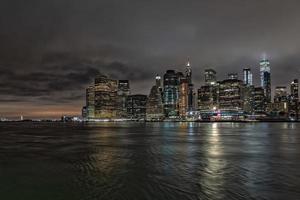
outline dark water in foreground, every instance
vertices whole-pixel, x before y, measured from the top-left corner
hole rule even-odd
[[[79,124],[15,123],[0,123],[0,199],[6,200],[15,199],[25,200],[90,199],[102,199],[106,200],[121,199],[135,200],[154,199],[276,199],[300,199],[300,124],[286,123],[179,123],[151,123],[147,124],[139,123],[116,124],[112,123],[83,125]]]

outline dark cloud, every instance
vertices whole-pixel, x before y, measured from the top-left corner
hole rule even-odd
[[[204,68],[208,67],[216,69],[219,79],[225,78],[228,72],[237,72],[241,75],[242,67],[252,67],[255,77],[255,83],[259,85],[259,69],[258,63],[264,53],[271,61],[273,86],[280,84],[285,85],[295,78],[299,78],[300,30],[300,15],[298,9],[300,5],[299,0],[191,0],[185,1],[173,0],[155,1],[131,0],[46,0],[42,1],[34,0],[5,0],[0,2],[0,97],[2,106],[5,102],[26,102],[34,104],[73,104],[80,105],[84,104],[84,88],[91,83],[94,76],[99,72],[106,74],[118,79],[131,79],[132,91],[147,94],[153,83],[156,73],[163,74],[169,67],[182,71],[188,56],[192,62],[194,80],[197,87],[203,82],[203,74]]]

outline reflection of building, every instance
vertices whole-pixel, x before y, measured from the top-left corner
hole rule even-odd
[[[176,73],[175,70],[167,70],[167,71],[164,76],[164,82],[163,80],[164,85],[163,98],[164,107],[164,111],[167,117],[174,117],[178,116],[178,108],[179,94],[179,90],[180,78],[184,77],[182,73]]]
[[[117,88],[118,88],[117,84],[117,80],[115,80],[111,79],[106,76],[102,75],[98,75],[95,80],[95,84],[94,88],[95,94],[95,118],[109,118],[107,119],[116,118],[117,116]]]
[[[216,83],[216,71],[212,69],[206,69],[205,72],[205,84],[210,85]]]
[[[89,86],[86,90],[86,117],[89,119],[91,119],[95,117],[95,91],[94,86]]]
[[[270,62],[268,60],[264,59],[260,62],[260,70],[261,86],[264,90],[264,93],[266,97],[266,100],[269,104],[271,101],[271,79],[270,66]]]
[[[126,118],[127,114],[126,101],[127,96],[130,95],[130,89],[129,80],[119,80],[118,83],[118,117],[122,118]]]
[[[133,119],[145,119],[146,115],[146,109],[147,97],[146,95],[142,95],[136,94],[138,95],[130,95],[128,96],[126,101],[127,113],[128,118]]]
[[[235,79],[226,79],[228,80],[221,81],[219,84],[219,105],[221,109],[242,109],[243,107],[243,82],[239,80]]]
[[[284,86],[278,86],[275,88],[274,101],[276,103],[283,102],[287,102],[288,100],[287,88]]]
[[[162,120],[164,117],[164,113],[162,100],[160,84],[160,77],[158,76],[156,76],[156,85],[152,87],[149,95],[147,100],[146,109],[146,119],[150,121],[155,120]]]
[[[252,73],[250,68],[247,68],[243,69],[243,78],[244,84],[248,86],[252,86],[253,84],[253,78]]]

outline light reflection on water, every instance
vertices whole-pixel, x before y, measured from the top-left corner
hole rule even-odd
[[[112,123],[72,124],[18,123],[0,124],[0,195],[1,199],[252,199],[300,199],[300,124],[292,123],[176,123],[169,123]]]

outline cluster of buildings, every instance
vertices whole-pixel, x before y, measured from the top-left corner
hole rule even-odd
[[[129,80],[115,80],[103,75],[97,75],[93,84],[86,89],[86,105],[82,111],[83,118],[87,120],[136,120],[159,121],[166,120],[177,121],[227,121],[264,120],[298,120],[299,112],[298,78],[292,81],[289,89],[285,86],[275,86],[274,97],[272,101],[271,88],[271,72],[270,63],[266,58],[259,62],[260,68],[260,86],[256,87],[253,83],[253,76],[250,68],[243,69],[243,80],[240,80],[237,73],[229,73],[227,79],[221,81],[217,80],[217,72],[213,69],[205,69],[204,74],[204,84],[196,90],[192,80],[192,68],[189,61],[185,67],[185,71],[181,72],[173,70],[167,70],[163,77],[156,75],[155,82],[150,91],[149,95],[131,94]]]

